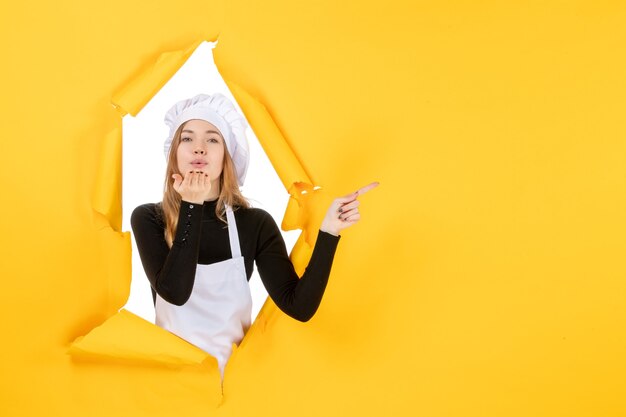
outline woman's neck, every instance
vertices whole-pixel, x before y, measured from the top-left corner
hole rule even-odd
[[[213,201],[218,199],[220,194],[220,186],[219,179],[211,182],[211,192],[207,199],[204,200],[206,201]]]

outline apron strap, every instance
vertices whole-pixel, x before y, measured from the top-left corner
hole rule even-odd
[[[240,257],[241,255],[238,233],[235,218],[231,206],[225,204],[228,226],[229,238],[230,242],[231,252],[233,258]]]

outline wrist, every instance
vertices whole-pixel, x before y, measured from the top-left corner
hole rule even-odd
[[[332,228],[332,223],[327,220],[329,219],[324,219],[320,227],[320,230],[324,232],[328,233],[332,235],[337,236],[339,235],[339,230],[333,227]]]
[[[320,230],[321,231],[332,235],[337,237],[339,236],[339,232],[338,230],[334,230],[329,228],[321,227]]]

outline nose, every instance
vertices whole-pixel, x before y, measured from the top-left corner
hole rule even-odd
[[[203,144],[199,144],[195,147],[194,152],[194,154],[199,155],[205,155],[207,152],[204,145]]]

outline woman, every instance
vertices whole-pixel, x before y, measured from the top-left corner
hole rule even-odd
[[[162,203],[140,205],[132,213],[131,224],[142,263],[151,285],[156,313],[156,324],[186,340],[216,357],[221,374],[231,353],[232,343],[239,343],[250,325],[252,301],[248,284],[255,262],[270,297],[283,312],[300,321],[307,321],[314,315],[321,301],[328,279],[340,231],[360,220],[357,196],[378,184],[374,183],[354,193],[334,200],[321,226],[311,259],[303,276],[299,279],[289,258],[280,232],[273,218],[262,209],[252,208],[239,191],[246,174],[249,156],[245,132],[248,123],[225,96],[200,94],[190,99],[179,101],[166,113],[165,122],[171,129],[164,146],[167,159],[165,189]]]

